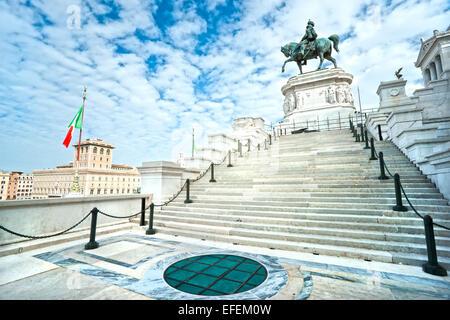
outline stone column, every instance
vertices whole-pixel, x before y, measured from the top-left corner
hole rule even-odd
[[[441,61],[440,55],[437,55],[435,58],[434,62],[436,66],[437,78],[437,79],[441,79],[441,75],[443,71]]]
[[[435,62],[431,62],[429,65],[430,75],[431,81],[436,80],[437,80],[436,73],[436,67],[434,63]]]

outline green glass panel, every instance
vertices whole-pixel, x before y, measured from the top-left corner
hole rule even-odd
[[[256,274],[247,282],[250,284],[254,285],[258,285],[262,283],[265,279],[265,277],[261,275]]]
[[[215,266],[216,265],[212,266],[203,271],[202,272],[202,273],[218,277],[222,275],[229,270],[229,269],[221,267]]]
[[[232,270],[232,271],[228,273],[225,277],[227,279],[233,280],[241,282],[244,282],[251,277],[251,273],[239,271],[237,270]]]
[[[218,262],[217,261],[216,265],[219,266],[230,268],[233,268],[241,262],[237,261],[223,260],[222,260]]]
[[[245,262],[236,267],[236,269],[240,271],[245,271],[251,273],[255,272],[260,266],[260,265],[249,264]]]
[[[208,265],[196,262],[193,263],[184,267],[185,270],[188,270],[196,272],[201,272],[201,271],[206,269],[210,267]]]
[[[231,294],[232,293],[241,285],[241,283],[228,280],[224,279],[220,279],[214,284],[210,287],[212,289]]]
[[[201,294],[203,295],[214,296],[218,296],[223,295],[225,294],[217,292],[210,290],[206,290]]]
[[[183,283],[176,289],[178,289],[185,292],[195,294],[201,293],[200,292],[205,289],[203,288],[197,287],[189,284]]]
[[[217,261],[221,259],[220,258],[211,256],[204,256],[200,258],[199,257],[198,262],[201,262],[207,264],[213,264],[217,262]]]
[[[183,281],[192,276],[196,274],[195,273],[190,271],[182,270],[178,270],[174,272],[173,271],[170,275],[170,278],[177,280]]]
[[[197,275],[188,281],[189,284],[191,284],[203,287],[204,288],[208,287],[211,284],[215,281],[216,281],[217,277],[210,276],[201,274],[199,274]]]

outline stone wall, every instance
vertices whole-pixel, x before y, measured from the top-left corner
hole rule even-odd
[[[77,223],[91,211],[95,207],[108,214],[119,216],[127,216],[141,211],[141,199],[146,197],[146,206],[151,202],[152,194],[141,194],[139,195],[112,196],[69,198],[3,201],[0,203],[0,225],[20,234],[35,236],[39,236],[61,232],[71,227]],[[0,245],[3,245],[28,240],[27,238],[19,237],[11,234],[3,230],[0,230]],[[98,213],[97,226],[128,222],[128,219],[120,219],[107,217]],[[90,228],[91,221],[91,217],[89,217],[70,232]]]

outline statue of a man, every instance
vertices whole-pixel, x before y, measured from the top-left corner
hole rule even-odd
[[[294,50],[295,53],[300,47],[300,49],[299,53],[302,54],[302,57],[306,57],[309,53],[312,48],[313,44],[314,44],[317,37],[317,35],[314,29],[314,22],[310,20],[309,19],[306,29],[305,34],[298,44]],[[302,43],[304,40],[306,44],[302,45]]]

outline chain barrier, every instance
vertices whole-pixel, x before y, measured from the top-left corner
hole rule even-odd
[[[132,218],[141,214],[142,214],[142,211],[138,212],[138,213],[127,216],[116,216],[105,213],[99,210],[98,212],[103,215],[108,216],[106,217],[117,218]],[[144,209],[144,212],[151,207],[149,205],[148,207]]]
[[[418,212],[409,199],[405,191],[401,182],[400,180],[400,188],[408,203],[413,210],[415,214],[421,218],[423,221],[424,219],[424,217]],[[433,221],[433,225],[440,227],[447,230],[450,230],[450,228],[439,224]],[[383,159],[383,164],[388,173],[392,178],[394,177],[389,170],[387,166],[385,161]],[[379,157],[379,156],[374,145],[374,152],[377,158]]]
[[[33,239],[41,239],[53,237],[61,235],[73,229],[83,222],[86,219],[90,216],[92,212],[89,212],[88,214],[77,223],[73,226],[63,231],[52,235],[42,236],[34,236],[24,235],[10,230],[5,227],[0,225],[0,229],[1,229],[14,235],[21,237]]]

